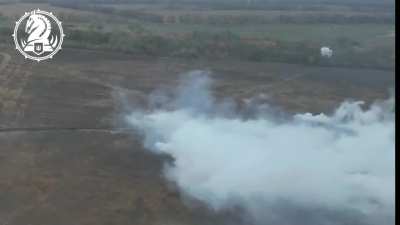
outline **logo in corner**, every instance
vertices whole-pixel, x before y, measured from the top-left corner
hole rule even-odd
[[[51,13],[38,9],[30,12],[26,12],[16,23],[14,30],[13,36],[16,48],[25,58],[37,61],[41,61],[52,58],[61,48],[64,36],[62,25],[61,22]]]

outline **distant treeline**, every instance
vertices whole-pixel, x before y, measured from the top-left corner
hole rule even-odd
[[[249,9],[260,10],[314,10],[318,11],[325,10],[329,10],[331,6],[345,6],[354,11],[387,11],[394,12],[395,0],[337,0],[333,1],[329,0],[22,0],[25,1],[59,3],[70,3],[93,4],[160,4],[170,8],[178,8],[193,7],[193,6],[206,9],[231,10]]]
[[[121,15],[125,15],[145,20],[145,19],[150,18],[154,21],[163,22],[175,22],[189,24],[213,24],[217,25],[228,24],[234,25],[237,24],[259,24],[280,23],[289,24],[287,23],[296,24],[315,24],[319,23],[338,24],[348,24],[371,23],[388,23],[393,24],[395,20],[395,16],[393,15],[378,16],[370,15],[344,15],[338,14],[326,15],[320,14],[304,15],[300,14],[296,15],[280,15],[272,17],[268,16],[252,15],[209,15],[205,16],[189,14],[171,17],[163,17],[148,13],[147,16],[144,12],[121,11]]]
[[[133,26],[130,31],[110,32],[105,32],[95,29],[75,29],[67,30],[69,40],[64,43],[68,47],[76,47],[92,49],[110,50],[150,56],[161,57],[199,58],[218,59],[238,59],[250,61],[268,62],[269,61],[327,66],[364,67],[369,68],[390,69],[394,69],[394,49],[372,49],[367,52],[361,52],[357,50],[359,44],[355,41],[344,38],[339,38],[332,46],[335,50],[334,57],[328,59],[320,56],[320,44],[307,42],[287,42],[270,40],[256,41],[242,39],[242,38],[234,33],[228,31],[214,32],[194,32],[181,36],[162,36],[148,32],[139,27]]]
[[[271,61],[278,62],[327,66],[362,67],[394,70],[395,63],[395,49],[390,46],[383,47],[379,46],[365,50],[360,50],[362,48],[361,44],[354,40],[347,38],[339,38],[329,45],[334,49],[334,54],[332,58],[324,58],[320,56],[320,51],[321,43],[317,43],[308,41],[288,42],[278,40],[262,39],[250,39],[241,37],[235,33],[228,31],[213,32],[209,31],[198,31],[169,36],[156,34],[147,30],[139,24],[132,23],[126,28],[115,31],[111,31],[104,29],[104,25],[100,23],[87,26],[72,26],[65,24],[65,32],[68,37],[64,43],[64,47],[74,47],[114,51],[158,57],[198,58],[217,59],[237,59],[250,61],[269,62]],[[11,27],[7,26],[0,26],[0,43],[12,42],[10,35],[12,31]]]
[[[141,21],[147,22],[164,23],[204,24],[233,24],[257,24],[280,23],[323,23],[338,24],[361,23],[388,23],[393,24],[395,21],[395,13],[367,14],[348,13],[342,14],[325,14],[321,13],[307,14],[298,13],[294,15],[281,14],[276,16],[262,15],[245,15],[241,14],[231,15],[206,15],[206,16],[193,13],[187,13],[179,15],[165,15],[155,12],[149,12],[131,9],[118,9],[104,5],[95,5],[74,1],[69,2],[63,1],[53,1],[51,5],[67,8],[77,9],[104,13],[118,16],[127,17]]]

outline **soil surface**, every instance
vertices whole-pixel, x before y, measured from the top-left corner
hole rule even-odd
[[[81,50],[65,49],[58,53],[53,60],[39,63],[27,61],[12,48],[0,47],[0,225],[66,225],[77,224],[84,225],[197,224],[215,224],[222,221],[232,224],[241,223],[234,211],[215,213],[198,203],[187,205],[177,190],[162,177],[162,165],[171,158],[151,154],[143,148],[139,136],[125,125],[121,118],[134,107],[145,104],[148,95],[159,87],[175,89],[184,74],[194,69],[211,70],[211,77],[215,80],[214,91],[216,96],[233,98],[239,103],[248,98],[262,94],[267,95],[266,101],[290,113],[303,112],[330,112],[344,100],[351,99],[371,102],[377,99],[386,99],[394,85],[394,72],[388,71],[324,67],[313,67],[274,63],[255,63],[235,61],[206,61],[158,58],[144,58],[133,55]]]

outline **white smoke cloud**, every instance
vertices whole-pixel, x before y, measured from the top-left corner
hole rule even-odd
[[[202,71],[194,71],[178,90],[179,93],[169,110],[160,109],[146,113],[136,111],[127,117],[129,123],[143,133],[146,147],[157,153],[168,154],[174,158],[174,163],[166,167],[165,174],[168,179],[175,182],[184,194],[205,202],[216,211],[236,205],[241,206],[252,216],[255,224],[305,224],[309,225],[334,224],[394,224],[394,117],[393,113],[394,101],[390,100],[372,105],[369,109],[362,110],[362,102],[345,102],[331,115],[298,114],[284,119],[261,113],[254,118],[246,119],[234,113],[232,103],[217,103],[209,89],[212,84]]]

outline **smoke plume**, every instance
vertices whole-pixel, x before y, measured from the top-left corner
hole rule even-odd
[[[171,99],[159,92],[153,96],[151,102],[162,100],[162,107],[146,112],[134,112],[127,117],[128,122],[143,134],[145,147],[156,153],[171,155],[175,161],[165,167],[165,176],[176,184],[185,195],[207,203],[214,210],[228,209],[235,206],[243,207],[253,224],[289,225],[378,224],[382,225],[394,224],[394,156],[395,152],[394,133],[394,99],[373,104],[367,109],[361,108],[362,102],[344,102],[330,115],[297,114],[285,118],[269,113],[265,106],[261,107],[255,117],[247,118],[233,111],[235,107],[232,101],[218,102],[212,95],[210,89],[212,83],[206,72],[194,71],[186,76],[175,97]]]

